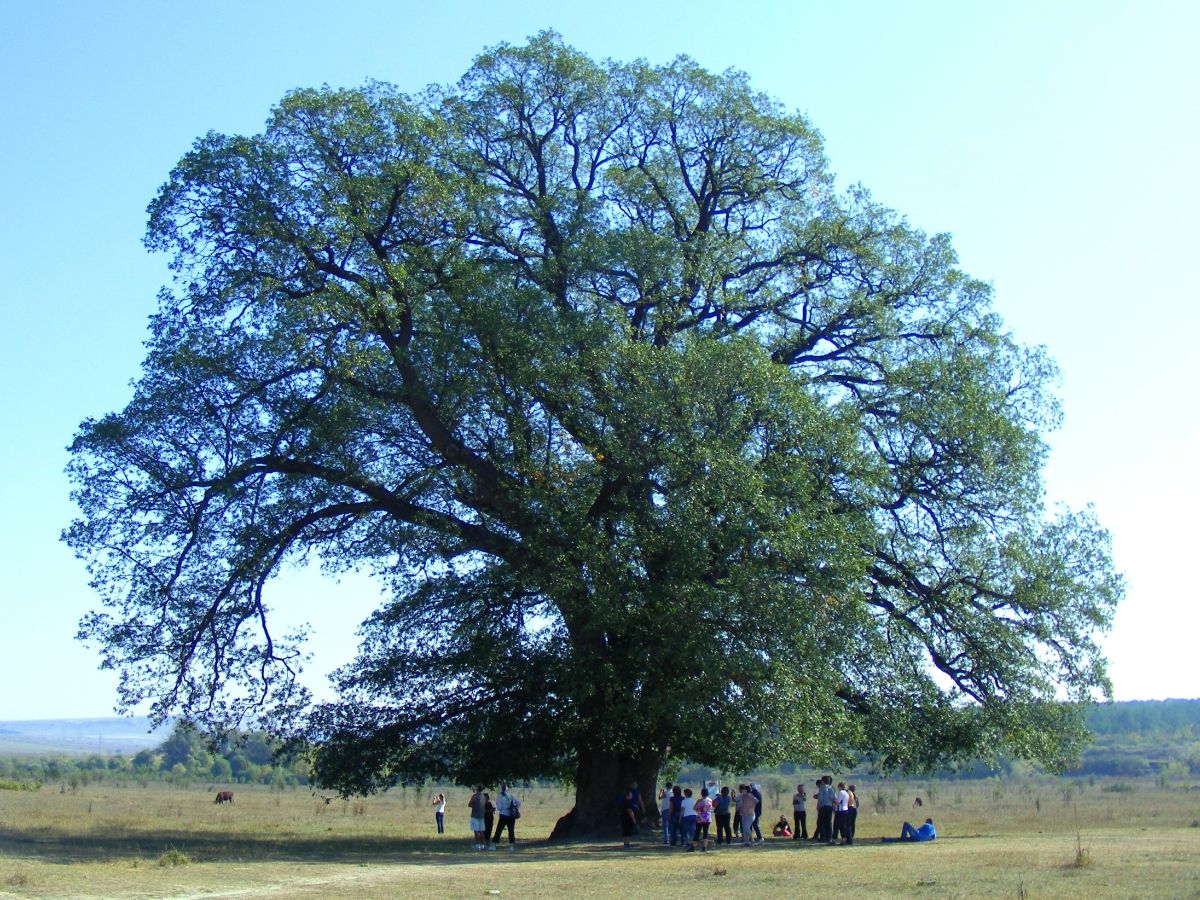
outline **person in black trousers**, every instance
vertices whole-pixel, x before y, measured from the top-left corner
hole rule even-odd
[[[803,784],[798,784],[796,793],[793,797],[793,840],[801,840],[808,839],[806,816],[806,804],[807,796]]]

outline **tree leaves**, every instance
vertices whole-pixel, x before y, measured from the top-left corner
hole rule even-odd
[[[331,748],[318,764],[328,782],[356,791],[427,773],[456,778],[567,773],[582,752],[665,753],[732,768],[791,755],[817,761],[868,751],[888,766],[923,766],[1002,746],[1057,761],[1079,734],[1068,712],[1047,714],[1049,701],[1108,689],[1094,631],[1106,627],[1121,590],[1102,530],[1089,515],[1043,520],[1040,430],[1054,423],[1053,366],[1003,332],[986,286],[960,272],[947,237],[923,235],[859,189],[836,193],[816,131],[732,72],[714,76],[684,57],[665,67],[592,61],[548,34],[485,52],[458,85],[408,97],[383,84],[289,93],[259,136],[203,136],[151,204],[147,246],[171,254],[178,281],[161,299],[142,376],[126,410],[82,425],[70,465],[82,514],[65,536],[90,567],[106,608],[80,626],[123,674],[122,699],[221,723],[267,709]],[[298,718],[297,647],[272,635],[261,589],[286,564],[311,555],[331,569],[372,567],[391,596],[363,626],[362,654],[338,676],[343,700]]]

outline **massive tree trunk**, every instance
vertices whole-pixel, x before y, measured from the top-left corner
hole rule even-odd
[[[588,836],[614,836],[620,833],[620,802],[628,788],[636,781],[646,812],[645,821],[651,822],[657,820],[656,783],[663,756],[661,751],[646,750],[635,754],[621,754],[604,751],[584,751],[580,753],[575,782],[576,788],[575,807],[558,821],[550,837],[553,841]]]

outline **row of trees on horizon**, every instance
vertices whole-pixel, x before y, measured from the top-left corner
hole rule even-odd
[[[74,788],[97,781],[112,781],[259,784],[281,789],[310,785],[313,781],[309,760],[302,749],[284,747],[262,732],[246,732],[215,743],[180,722],[158,747],[145,749],[133,755],[94,753],[76,756],[58,754],[0,755],[0,780],[23,784],[61,784]],[[1200,775],[1200,699],[1188,700],[1138,701],[1097,705],[1088,710],[1087,725],[1096,737],[1066,775],[1132,777],[1152,775],[1175,777]],[[1039,774],[1043,771],[1034,764],[1006,757],[993,761],[980,761],[957,770],[941,770],[934,773],[939,778],[985,778],[1000,775],[1008,777]],[[811,768],[803,763],[787,762],[761,772],[764,784],[789,784]],[[669,776],[692,783],[720,777],[725,774],[704,766],[676,762]],[[854,768],[859,777],[870,778],[871,766],[866,760]]]

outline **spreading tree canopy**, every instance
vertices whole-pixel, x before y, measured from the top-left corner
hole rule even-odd
[[[1057,419],[1046,355],[1017,344],[990,308],[990,288],[960,271],[947,236],[923,234],[858,188],[838,192],[811,123],[752,89],[743,73],[711,74],[684,57],[665,66],[592,61],[549,33],[484,52],[458,84],[408,96],[385,84],[289,93],[258,136],[206,134],[179,163],[149,208],[148,247],[169,253],[177,278],[152,319],[147,358],[128,407],[80,426],[70,468],[81,513],[65,537],[89,565],[104,606],[80,626],[121,676],[120,701],[217,725],[249,716],[305,732],[318,743],[317,777],[348,793],[429,776],[468,782],[553,775],[576,783],[576,806],[560,830],[607,824],[619,784],[636,777],[647,790],[668,756],[733,770],[785,758],[822,762],[867,755],[883,768],[919,768],[995,751],[1060,762],[1082,734],[1075,702],[1109,688],[1095,635],[1106,627],[1121,591],[1104,532],[1087,512],[1046,513],[1040,476],[1044,433]],[[361,653],[337,675],[338,701],[310,707],[297,679],[300,647],[273,631],[263,587],[284,568],[312,557],[331,570],[373,570],[387,598],[362,627]]]

